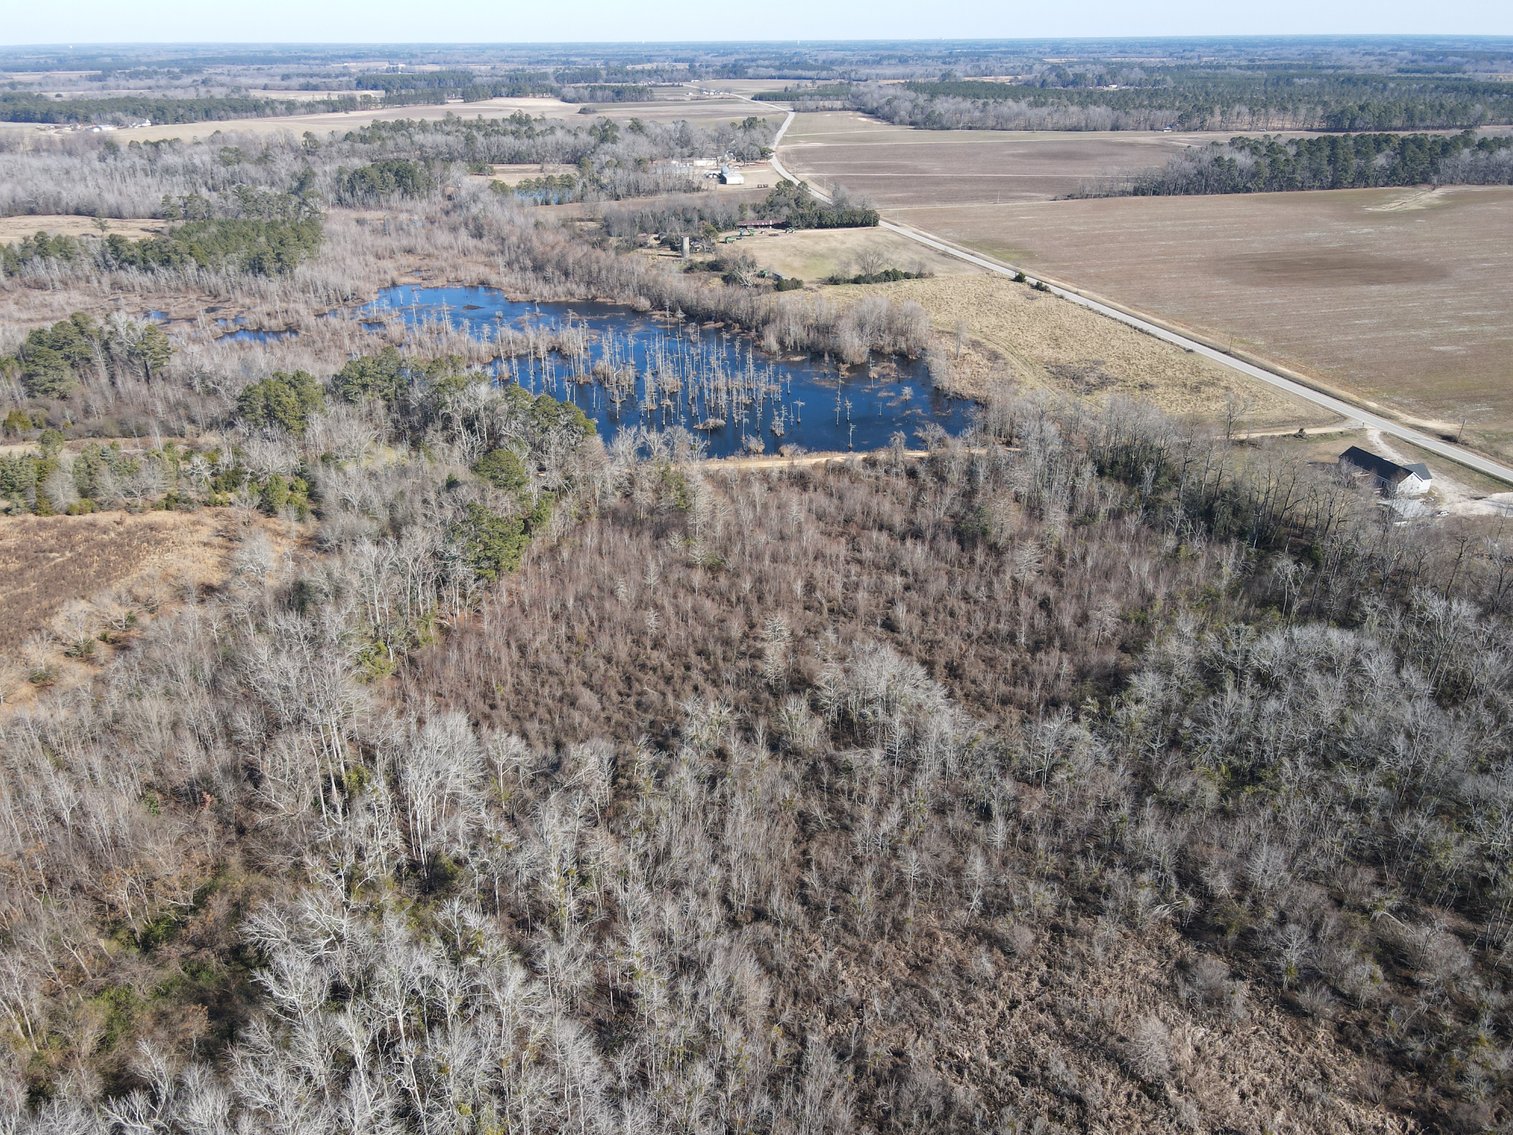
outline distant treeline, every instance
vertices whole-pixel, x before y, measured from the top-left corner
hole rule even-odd
[[[234,192],[213,198],[200,194],[163,197],[157,212],[167,220],[179,222],[162,234],[134,240],[112,233],[102,240],[37,233],[14,244],[0,246],[0,275],[14,275],[48,264],[92,264],[103,270],[227,269],[262,276],[284,275],[317,251],[323,238],[323,225],[313,191],[314,175],[306,170],[287,192],[240,185]]]
[[[52,262],[64,264],[95,264],[103,270],[164,270],[190,268],[228,268],[261,276],[284,275],[317,250],[322,238],[322,222],[317,216],[298,219],[231,218],[188,221],[159,236],[133,240],[116,233],[101,240],[40,233],[0,247],[0,276],[17,276],[30,267]]]
[[[589,104],[593,103],[638,102],[651,101],[654,97],[653,87],[642,85],[608,84],[595,84],[583,86],[564,86],[554,93],[565,102]]]
[[[364,73],[356,76],[354,85],[361,90],[380,91],[387,97],[410,93],[451,94],[475,88],[492,92],[487,97],[515,96],[547,93],[553,86],[549,75],[541,73],[523,73],[495,78],[483,76],[473,71],[457,69],[424,72]]]
[[[461,69],[424,72],[368,73],[358,75],[354,83],[358,89],[383,92],[385,105],[409,105],[455,99],[470,101],[504,97],[556,96],[570,102],[619,102],[644,101],[653,97],[652,88],[643,82],[625,81],[628,73],[606,72],[603,68],[575,67],[553,72],[520,71],[496,76]]]
[[[382,92],[385,106],[417,105],[440,102],[450,99],[474,101],[503,97],[524,97],[554,95],[558,88],[549,75],[522,73],[493,78],[462,70],[448,70],[422,73],[364,74],[357,76],[355,83],[357,89]]]
[[[493,191],[501,195],[534,204],[551,205],[585,201],[615,201],[672,194],[692,194],[704,189],[704,182],[697,173],[672,167],[659,166],[644,168],[611,164],[596,168],[590,162],[590,171],[524,178],[512,184],[496,181],[491,183]]]
[[[1099,185],[1075,196],[1161,196],[1409,186],[1425,184],[1513,184],[1513,137],[1478,137],[1471,130],[1458,135],[1398,134],[1336,135],[1295,139],[1239,137],[1192,149],[1173,158],[1165,167],[1140,174],[1123,185]]]
[[[57,98],[30,92],[0,92],[0,121],[46,124],[125,124],[146,120],[157,126],[258,117],[277,117],[308,113],[349,111],[376,104],[371,97],[332,90],[325,98],[305,101],[241,95],[182,97],[162,95]],[[596,80],[598,69],[573,67],[562,74],[523,72],[493,78],[462,70],[390,74],[361,74],[354,81],[357,91],[381,93],[379,104],[385,107],[434,104],[450,100],[477,101],[502,97],[554,96],[573,103],[609,103],[647,101],[653,98],[653,88],[645,84]]]
[[[1469,81],[1446,76],[1394,76],[1333,73],[1321,70],[1212,72],[1202,69],[1176,69],[1162,73],[1150,86],[1122,86],[1114,90],[1080,87],[1026,86],[972,81],[908,83],[906,89],[921,96],[1003,102],[1025,101],[1034,107],[1106,108],[1117,113],[1145,118],[1151,127],[1170,126],[1181,129],[1209,129],[1215,121],[1237,116],[1284,119],[1289,128],[1346,131],[1468,127],[1513,120],[1513,87],[1503,83]]]
[[[779,221],[793,229],[815,229],[877,226],[880,218],[875,207],[849,199],[841,192],[828,204],[817,199],[806,185],[784,182],[774,186],[759,204],[715,194],[678,196],[604,209],[603,218],[606,233],[621,239],[649,233],[675,238],[683,236],[713,238],[718,232],[733,229],[754,220]]]
[[[760,94],[758,98],[815,108],[844,105],[898,124],[930,129],[1183,130],[1282,130],[1365,131],[1464,128],[1513,122],[1513,84],[1474,80],[1445,75],[1354,73],[1321,68],[1276,69],[1267,67],[1214,69],[1195,66],[1152,68],[1130,85],[1094,88],[1073,77],[1062,87],[1052,75],[1035,82],[1003,82],[954,78],[900,83],[835,84]]]
[[[243,96],[220,96],[197,98],[178,98],[166,96],[126,96],[56,99],[33,93],[0,93],[0,120],[60,125],[89,123],[116,124],[145,120],[159,126],[254,117],[272,117],[311,112],[352,110],[362,104],[357,96],[333,94],[329,99],[302,102]]]
[[[851,105],[857,90],[856,84],[844,82],[833,82],[786,89],[761,92],[752,96],[754,100],[761,101],[801,104],[807,109],[819,109],[823,106],[845,107]]]

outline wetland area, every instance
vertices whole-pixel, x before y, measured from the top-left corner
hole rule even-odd
[[[848,368],[824,358],[767,356],[745,335],[727,328],[681,322],[603,303],[540,303],[512,300],[502,292],[488,287],[431,287],[404,285],[385,289],[376,300],[352,314],[371,330],[398,320],[411,330],[438,323],[500,346],[490,371],[497,377],[575,404],[594,422],[607,444],[625,429],[663,431],[680,428],[699,434],[708,456],[806,450],[872,450],[888,445],[896,432],[914,445],[935,429],[959,434],[968,424],[973,403],[937,391],[922,360],[877,356],[864,367]]]

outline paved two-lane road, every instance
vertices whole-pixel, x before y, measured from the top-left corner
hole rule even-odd
[[[1327,393],[1268,368],[1244,360],[1172,330],[1146,317],[1104,303],[1063,286],[1040,281],[1052,294],[1130,326],[1318,406],[1368,428],[1380,430],[1384,435],[1396,438],[1513,486],[1513,466],[1506,465]],[[923,231],[883,219],[879,226],[927,247],[1000,275],[1015,276],[1022,271],[1015,266],[959,247]],[[774,138],[773,169],[782,177],[793,182],[802,180],[786,168],[779,155],[779,147],[796,114],[790,109]],[[829,195],[811,185],[811,191],[822,200],[829,200]],[[1030,283],[1037,282],[1034,276],[1025,274]]]

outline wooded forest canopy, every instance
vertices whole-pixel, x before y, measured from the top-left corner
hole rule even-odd
[[[956,76],[896,83],[829,83],[762,93],[755,97],[815,108],[847,106],[899,124],[929,129],[1198,130],[1260,130],[1299,129],[1337,131],[1456,129],[1513,122],[1513,85],[1492,76],[1481,78],[1449,68],[1419,67],[1354,71],[1333,66],[1250,63],[1176,64],[1144,61],[1119,65],[1057,64],[1035,68],[1031,75],[991,81]]]
[[[1513,136],[1479,136],[1469,130],[1458,135],[1394,134],[1361,134],[1306,138],[1238,137],[1181,152],[1164,167],[1123,181],[1106,180],[1078,195],[1085,196],[1218,194],[1411,186],[1428,184],[1513,185]]]

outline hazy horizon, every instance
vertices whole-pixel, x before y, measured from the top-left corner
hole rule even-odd
[[[811,46],[849,45],[968,44],[974,45],[1064,43],[1150,43],[1275,41],[1318,42],[1337,40],[1409,41],[1464,40],[1511,41],[1513,33],[1429,32],[1340,32],[1306,33],[1257,33],[980,36],[930,36],[759,38],[570,39],[451,40],[391,39],[310,39],[266,40],[244,39],[151,39],[67,40],[0,43],[0,50],[16,48],[63,49],[118,47],[216,47],[233,46],[249,48],[372,47],[453,48],[466,47],[577,47],[600,46],[633,47],[806,45]]]
[[[756,12],[732,14],[710,4],[671,0],[634,9],[606,0],[579,0],[570,19],[552,11],[504,11],[481,0],[459,0],[440,12],[385,0],[314,7],[289,0],[271,0],[252,9],[224,9],[183,0],[164,0],[145,11],[102,0],[82,0],[64,7],[16,12],[8,21],[0,47],[157,44],[370,45],[867,41],[1306,37],[1323,36],[1505,36],[1513,33],[1513,6],[1454,0],[1430,8],[1400,0],[1374,4],[1323,5],[1287,0],[1260,9],[1242,10],[1183,0],[1134,8],[1108,0],[1091,0],[1070,9],[1016,11],[988,0],[967,0],[944,11],[895,0],[859,5],[824,6],[780,0]]]

